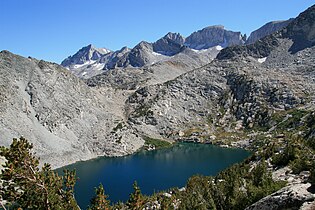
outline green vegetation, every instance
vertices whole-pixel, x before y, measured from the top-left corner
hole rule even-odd
[[[123,128],[123,124],[120,122],[119,122],[116,127],[113,128],[113,131],[114,133],[117,132],[117,131],[122,129]]]
[[[276,182],[272,180],[270,172],[267,171],[267,167],[265,162],[262,159],[261,162],[251,170],[249,165],[245,163],[234,165],[228,169],[223,171],[215,177],[195,176],[190,178],[186,186],[186,191],[181,194],[181,198],[182,202],[179,209],[243,209],[247,206],[257,201],[267,195],[279,189],[286,184],[283,182]]]
[[[148,147],[152,146],[156,149],[166,148],[171,146],[173,145],[169,142],[164,140],[152,138],[147,136],[144,136],[143,139],[145,140],[145,144],[144,147],[146,148],[150,148]]]
[[[151,109],[150,111],[150,106],[148,105],[142,105],[136,109],[134,113],[134,117],[136,118],[143,117],[151,115],[153,115],[153,111]]]
[[[298,127],[300,124],[301,126],[301,119],[309,113],[305,110],[297,109],[290,109],[292,110],[282,111],[278,112],[273,114],[271,117],[271,121],[276,124],[276,128],[279,130],[290,130],[290,129]]]
[[[98,188],[95,189],[95,193],[96,195],[91,199],[91,203],[88,209],[89,210],[109,210],[110,208],[110,202],[107,198],[109,197],[106,195],[105,196],[105,192],[102,184],[100,184]]]
[[[314,158],[314,150],[308,147],[303,138],[295,137],[291,137],[290,139],[285,142],[285,146],[284,147],[278,144],[273,146],[273,151],[280,151],[271,155],[272,163],[272,164],[277,167],[285,166],[289,165],[293,171],[293,173],[298,174],[302,171],[309,171],[312,167],[312,161]]]
[[[232,143],[233,142],[248,138],[247,137],[247,133],[242,131],[235,132],[227,131],[223,130],[225,129],[219,128],[218,128],[216,132],[213,134],[216,136],[216,140],[213,140],[212,143],[215,144],[220,144],[222,142],[227,145],[231,145]]]
[[[144,199],[140,189],[136,181],[135,181],[133,185],[133,189],[134,189],[133,193],[131,193],[129,199],[126,204],[128,208],[129,209],[134,210],[143,209],[140,207],[142,207],[144,203]]]
[[[45,164],[40,171],[38,166],[39,162],[38,158],[35,158],[31,151],[34,146],[21,136],[20,140],[14,138],[10,148],[0,147],[0,155],[5,157],[7,161],[4,166],[5,168],[2,172],[0,178],[2,181],[1,197],[8,202],[8,208],[17,209],[79,209],[73,195],[74,187],[76,180],[75,171],[70,171],[66,170],[64,176],[60,176],[51,170],[50,164]]]

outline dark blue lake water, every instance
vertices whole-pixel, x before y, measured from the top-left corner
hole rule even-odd
[[[235,163],[242,161],[250,155],[248,151],[237,149],[231,149],[223,148],[211,145],[184,143],[180,143],[170,148],[153,151],[143,151],[129,156],[112,158],[104,157],[83,162],[80,162],[64,167],[70,169],[76,169],[78,180],[75,189],[75,196],[81,208],[85,210],[94,192],[94,188],[102,183],[105,189],[105,193],[109,195],[109,199],[114,203],[120,201],[126,201],[132,191],[132,183],[136,180],[143,194],[149,195],[161,190],[165,190],[174,187],[180,187],[184,186],[188,178],[194,174],[211,175],[215,175],[222,170]],[[56,171],[62,171],[61,168]]]

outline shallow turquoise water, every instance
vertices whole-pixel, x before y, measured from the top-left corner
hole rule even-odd
[[[136,180],[143,194],[151,195],[155,192],[173,187],[180,187],[184,186],[188,178],[194,174],[211,175],[215,175],[220,171],[235,163],[242,161],[249,156],[250,152],[239,149],[233,149],[221,148],[216,146],[210,145],[187,143],[181,143],[170,148],[154,151],[143,151],[129,156],[112,158],[104,157],[83,162],[79,162],[64,168],[76,169],[78,179],[75,190],[75,196],[81,208],[85,210],[90,200],[94,193],[94,187],[96,187],[101,183],[104,185],[105,193],[109,195],[109,199],[113,202],[126,201],[129,195],[132,191],[132,183]],[[62,171],[61,168],[56,171]]]

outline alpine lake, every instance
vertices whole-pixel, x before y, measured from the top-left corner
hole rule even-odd
[[[75,188],[75,197],[81,209],[86,209],[89,204],[90,200],[95,194],[95,187],[102,183],[105,190],[105,194],[109,195],[108,199],[113,203],[120,201],[124,202],[128,200],[130,194],[133,190],[132,184],[137,181],[142,193],[147,195],[151,195],[155,192],[169,189],[173,187],[181,188],[185,185],[189,177],[196,174],[207,175],[214,175],[233,164],[240,162],[249,156],[250,152],[242,149],[228,148],[223,148],[208,144],[184,143],[179,143],[169,148],[150,151],[141,151],[129,156],[119,157],[103,157],[73,164],[56,170],[58,173],[62,174],[63,169],[75,169],[78,179]]]

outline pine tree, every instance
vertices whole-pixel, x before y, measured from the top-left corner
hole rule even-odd
[[[166,209],[164,210],[168,209],[166,210],[170,209],[174,209],[174,206],[173,208],[172,203],[173,199],[171,198],[166,197],[162,197],[161,202],[160,200],[161,205],[161,209]]]
[[[87,209],[92,210],[109,210],[110,208],[110,201],[106,199],[109,197],[106,195],[102,184],[100,184],[98,188],[95,189],[95,196],[91,199],[89,208]]]
[[[211,193],[212,189],[212,179],[213,178],[196,175],[197,176],[190,177],[188,181],[186,186],[186,190],[182,193],[181,198],[180,209],[192,209],[205,210],[212,209],[210,210],[216,209],[216,207]]]
[[[131,193],[128,201],[127,202],[127,206],[129,209],[136,210],[141,209],[142,206],[144,202],[143,198],[143,194],[142,196],[141,191],[136,181],[135,181],[133,185],[133,189],[134,189],[133,193]]]
[[[25,138],[21,137],[20,140],[14,138],[10,148],[0,147],[0,156],[3,156],[7,160],[2,171],[0,178],[3,181],[2,186],[2,199],[8,201],[8,206],[14,206],[14,208],[31,209],[44,209],[48,210],[53,209],[79,209],[73,195],[73,189],[75,182],[75,172],[69,172],[63,177],[58,176],[51,168],[49,164],[44,164],[41,171],[39,168],[39,159],[34,156],[31,152],[33,145],[28,142]]]

